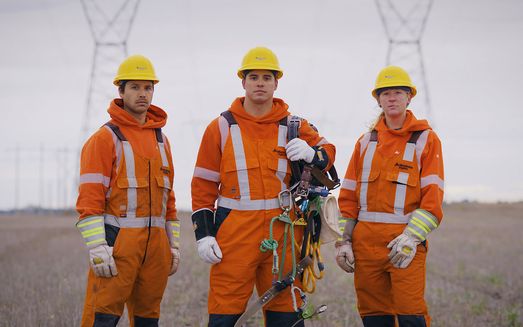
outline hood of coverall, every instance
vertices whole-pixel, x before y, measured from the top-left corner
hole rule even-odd
[[[150,129],[161,128],[165,126],[167,119],[167,113],[160,108],[153,105],[150,105],[146,115],[146,121],[143,125],[139,125],[135,118],[123,109],[123,103],[122,99],[114,99],[107,110],[113,120],[119,124],[128,127],[134,127],[140,129]]]
[[[289,115],[288,108],[290,107],[281,99],[277,98],[273,98],[273,105],[270,111],[265,116],[256,117],[248,114],[243,106],[244,97],[239,97],[234,100],[229,109],[234,115],[243,133],[255,139],[264,139],[273,137],[274,133],[277,132],[277,123],[283,118]],[[262,125],[271,125],[269,128]],[[276,130],[272,129],[276,127]]]
[[[411,132],[416,131],[420,131],[428,129],[432,129],[431,128],[427,120],[423,119],[424,120],[418,120],[412,112],[411,110],[406,110],[406,118],[404,123],[401,129],[397,130],[389,129],[385,122],[385,116],[381,117],[380,121],[376,124],[375,128],[378,132],[382,132],[386,131],[394,135],[405,135]]]

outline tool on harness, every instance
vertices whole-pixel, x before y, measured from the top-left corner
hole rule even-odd
[[[246,310],[240,317],[235,324],[234,327],[240,327],[252,316],[260,309],[270,301],[277,295],[288,287],[294,283],[295,279],[299,277],[303,272],[306,267],[312,264],[312,260],[310,257],[306,256],[296,265],[296,269],[295,273],[289,272],[284,279],[278,281],[268,290],[260,297],[246,309]]]
[[[319,305],[316,309],[311,305],[308,306],[306,310],[303,311],[301,315],[302,317],[294,323],[291,327],[294,327],[304,320],[313,318],[314,317],[319,315],[327,310],[327,305],[323,304]]]

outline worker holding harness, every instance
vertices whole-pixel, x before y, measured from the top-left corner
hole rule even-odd
[[[330,169],[334,160],[335,147],[319,135],[306,120],[300,120],[299,137],[287,142],[287,124],[291,117],[286,102],[273,96],[283,72],[274,53],[266,47],[256,47],[247,53],[237,74],[241,79],[246,96],[234,100],[230,108],[209,124],[202,138],[192,182],[192,218],[200,258],[211,265],[208,302],[209,326],[233,326],[244,312],[255,285],[259,294],[266,292],[278,280],[283,280],[286,274],[297,269],[300,253],[295,244],[300,244],[303,236],[303,226],[295,224],[297,217],[291,207],[292,200],[290,195],[291,171],[289,160],[302,160],[322,170]],[[287,287],[266,304],[264,312],[266,326],[291,326],[300,319],[297,309],[302,301],[294,288]],[[299,271],[288,280],[300,289]],[[304,326],[302,321],[295,326]]]
[[[401,326],[423,327],[431,325],[424,297],[426,256],[428,248],[427,235],[438,227],[443,217],[442,207],[444,183],[443,158],[440,139],[425,120],[418,120],[407,107],[417,91],[408,74],[400,67],[388,66],[379,73],[372,93],[382,110],[375,124],[357,142],[340,191],[339,201],[342,217],[339,224],[344,226],[343,237],[336,244],[336,259],[339,266],[348,273],[353,272],[359,312],[365,327],[386,327]]]

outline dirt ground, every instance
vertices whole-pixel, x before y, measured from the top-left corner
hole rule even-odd
[[[446,205],[444,223],[429,237],[430,245],[427,268],[427,282],[426,297],[432,319],[432,326],[523,326],[523,203],[507,204],[487,204],[464,203]],[[0,326],[77,326],[80,322],[88,264],[86,250],[74,225],[76,218],[72,216],[55,217],[18,215],[14,216],[0,216]],[[182,214],[182,262],[178,273],[170,279],[162,304],[161,326],[206,326],[207,319],[206,306],[209,267],[198,259],[189,214]],[[341,271],[334,262],[332,245],[326,245],[322,251],[327,267],[326,276],[317,284],[317,290],[310,298],[315,305],[326,304],[328,309],[319,319],[307,321],[306,326],[362,326],[357,311],[352,276]],[[251,326],[263,326],[259,314],[249,321]],[[127,320],[123,319],[119,326],[128,326]]]

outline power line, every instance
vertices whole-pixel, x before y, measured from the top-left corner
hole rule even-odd
[[[408,71],[419,93],[418,97],[421,96],[424,101],[416,104],[416,111],[427,118],[431,119],[431,106],[421,46],[421,40],[432,5],[433,0],[375,0],[389,43],[386,60],[386,65],[398,65]]]

